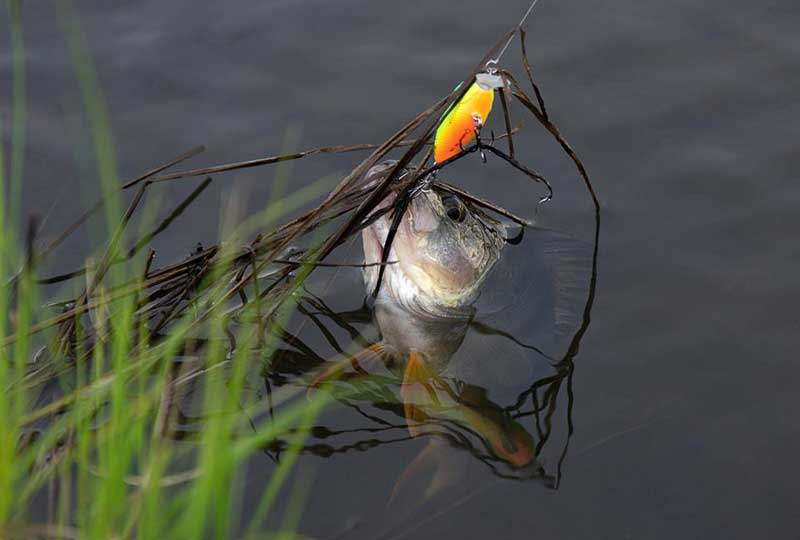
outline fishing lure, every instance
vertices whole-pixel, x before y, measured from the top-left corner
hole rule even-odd
[[[473,140],[486,122],[491,111],[493,103],[495,89],[504,87],[501,76],[491,73],[478,73],[476,78],[462,98],[444,113],[434,139],[434,158],[436,163],[440,163],[455,155]],[[460,84],[454,89],[459,90]]]
[[[478,73],[473,83],[461,99],[445,111],[436,132],[434,142],[434,159],[436,163],[440,163],[456,155],[479,134],[488,117],[492,107],[495,89],[503,89],[504,81],[497,73],[497,64],[513,39],[513,33],[507,41],[497,56],[486,63],[486,72]],[[517,27],[522,27],[538,0],[533,0]],[[460,88],[460,83],[453,91]]]

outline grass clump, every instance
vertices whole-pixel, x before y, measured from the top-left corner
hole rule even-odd
[[[79,24],[68,3],[57,4],[81,93],[103,198],[57,238],[46,243],[32,219],[19,231],[25,115],[24,58],[20,3],[7,3],[14,65],[11,165],[0,144],[0,283],[0,342],[0,528],[1,538],[51,537],[74,538],[231,538],[242,530],[237,487],[241,463],[268,443],[290,432],[297,434],[264,492],[260,513],[248,522],[250,533],[261,535],[264,517],[282,488],[305,433],[327,401],[323,393],[308,402],[290,390],[272,396],[282,413],[271,422],[250,423],[248,419],[265,416],[265,405],[246,396],[245,378],[263,369],[276,345],[265,320],[253,314],[262,307],[261,288],[287,286],[269,278],[254,278],[231,293],[228,284],[246,269],[267,271],[259,253],[222,245],[201,251],[175,265],[153,270],[154,253],[143,249],[199,196],[211,180],[202,181],[194,193],[160,223],[153,222],[157,212],[145,198],[155,174],[200,152],[196,149],[121,186],[103,99]],[[84,268],[43,279],[38,263],[102,207],[108,236]],[[305,203],[329,182],[325,179],[269,208],[240,227],[239,234],[271,229],[280,217]],[[181,442],[174,438],[177,411],[188,392],[195,393],[208,417],[194,442]],[[269,321],[276,325],[290,317],[292,302],[290,297],[279,306],[273,303]],[[297,288],[311,267],[303,266],[291,276]],[[40,305],[43,298],[57,301],[60,314]],[[143,214],[137,232],[129,231],[136,212]],[[124,208],[124,192],[139,189]]]

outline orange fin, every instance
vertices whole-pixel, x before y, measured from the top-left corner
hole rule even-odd
[[[536,447],[532,437],[518,422],[497,410],[473,408],[469,406],[464,406],[462,412],[467,425],[479,434],[494,455],[515,468],[522,468],[535,461],[536,455]]]
[[[381,341],[370,345],[359,351],[350,357],[346,357],[336,361],[329,367],[314,377],[309,386],[308,395],[326,383],[338,380],[348,380],[357,377],[367,375],[371,367],[376,365],[377,362],[383,362],[388,356],[385,346]],[[347,370],[352,367],[352,371]]]
[[[432,386],[435,376],[419,353],[412,351],[409,356],[405,367],[401,389],[401,395],[404,406],[404,410],[409,432],[414,437],[420,434],[419,427],[429,416],[420,408],[419,403],[430,402],[437,403],[438,399],[435,391]]]

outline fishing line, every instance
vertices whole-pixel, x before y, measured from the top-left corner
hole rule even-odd
[[[490,65],[496,66],[505,52],[516,35],[515,31],[508,39],[503,47],[498,54],[496,58],[488,60],[485,65],[487,72],[490,68]],[[521,28],[524,24],[535,6],[538,2],[538,0],[533,0],[526,12],[518,24],[516,28]]]

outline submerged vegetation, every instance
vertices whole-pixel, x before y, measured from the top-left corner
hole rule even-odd
[[[288,349],[304,352],[314,368],[320,358],[285,328],[297,313],[320,312],[357,338],[357,331],[302,287],[316,269],[343,265],[329,260],[336,249],[387,212],[396,225],[412,197],[432,173],[471,153],[492,154],[549,189],[549,182],[520,160],[509,105],[513,99],[556,139],[574,162],[597,206],[597,201],[583,165],[550,118],[528,62],[523,28],[514,28],[491,49],[456,90],[425,110],[381,144],[331,147],[211,167],[171,172],[204,149],[195,148],[126,182],[120,182],[104,102],[78,22],[68,4],[56,2],[79,83],[103,196],[60,234],[45,234],[36,219],[20,216],[25,130],[25,59],[19,0],[7,1],[13,62],[11,149],[8,157],[0,144],[0,313],[0,389],[0,538],[172,538],[291,537],[297,526],[305,492],[302,483],[287,490],[288,476],[301,451],[336,452],[305,442],[330,399],[353,403],[363,397],[364,385],[341,383],[333,393],[317,392],[307,399],[303,386],[278,384],[276,359]],[[322,153],[371,152],[335,185],[327,178],[270,203],[262,212],[235,226],[217,246],[201,247],[177,263],[159,266],[150,242],[182,215],[212,182],[211,176],[240,168],[265,166]],[[431,164],[433,136],[444,112],[461,99],[475,78],[515,34],[522,45],[524,74],[534,94],[532,99],[511,71],[495,68],[504,85],[496,93],[502,105],[504,134],[476,140],[442,162]],[[555,375],[535,382],[506,412],[520,419],[535,415],[540,449],[550,435],[552,415],[563,384],[570,398],[574,356],[589,322],[596,272],[592,267],[591,286],[581,324],[563,358],[553,359]],[[100,211],[108,234],[83,267],[52,275],[42,274],[61,244]],[[264,452],[278,463],[249,515],[242,516],[244,462],[256,452]],[[199,181],[194,191],[177,207],[160,213],[151,196],[164,182]],[[524,226],[529,222],[454,185],[434,179],[439,188],[455,193],[472,205]],[[365,172],[393,153],[399,161],[378,183],[365,183]],[[279,497],[288,498],[279,529],[267,535],[265,522]],[[375,210],[389,192],[397,193],[395,205]],[[253,380],[265,381],[267,396],[251,392]],[[183,415],[181,404],[197,413],[196,421]],[[323,195],[322,201],[303,213],[295,214]],[[488,448],[484,453],[490,466],[497,461]],[[558,486],[561,460],[550,484]],[[595,263],[600,212],[596,212]],[[387,244],[381,266],[389,264]]]

